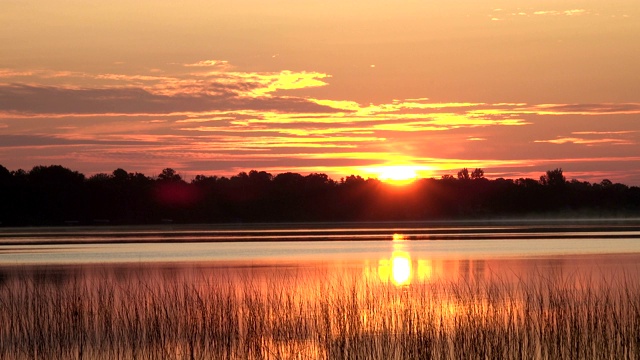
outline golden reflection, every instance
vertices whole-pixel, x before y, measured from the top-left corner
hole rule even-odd
[[[479,261],[468,262],[466,263],[462,260],[458,260],[432,259],[419,254],[412,254],[411,242],[408,236],[401,233],[394,233],[391,237],[391,247],[390,256],[371,262],[369,260],[365,261],[363,275],[365,279],[377,279],[384,283],[392,283],[398,286],[408,285],[414,283],[432,283],[447,278],[454,278],[460,276],[466,276],[466,278],[472,278],[481,275],[483,267]],[[462,263],[466,264],[461,267]]]
[[[393,235],[393,240],[394,242],[398,241],[402,241],[405,240],[405,236],[401,234],[395,233]]]
[[[429,280],[432,278],[433,274],[433,267],[432,260],[428,260],[420,259],[418,260],[417,261],[417,266],[416,273],[417,277],[420,282],[424,282]]]
[[[503,272],[476,285],[456,276],[425,286],[417,282],[418,273],[413,275],[414,287],[390,288],[375,281],[360,281],[351,267],[293,268],[270,266],[211,267],[203,262],[202,267],[168,265],[136,265],[75,268],[47,275],[33,268],[3,269],[4,280],[0,303],[9,304],[0,315],[3,321],[4,346],[0,348],[0,358],[15,358],[15,354],[27,354],[30,338],[43,329],[56,329],[73,315],[81,319],[70,331],[50,331],[37,348],[43,353],[63,352],[71,358],[79,348],[89,358],[153,358],[170,353],[174,357],[249,359],[417,358],[420,353],[436,358],[541,358],[541,349],[571,352],[575,347],[572,336],[601,342],[608,341],[607,334],[619,334],[618,341],[600,351],[586,344],[592,358],[628,358],[628,349],[636,348],[636,311],[640,294],[635,276],[612,286],[606,277],[592,279],[586,271],[583,276],[528,272],[522,278]],[[391,282],[396,280],[396,269],[412,269],[406,242],[393,242],[393,256],[385,259]],[[444,267],[433,259],[433,270],[436,274],[444,268],[447,275],[460,266]],[[430,269],[432,263],[415,260],[412,266]],[[599,314],[616,316],[617,321],[600,321]],[[67,295],[82,288],[83,297]],[[87,335],[82,340],[74,335],[77,331]],[[202,319],[215,319],[214,327]],[[537,330],[540,326],[550,330],[546,334]],[[113,305],[104,311],[105,300]],[[573,326],[577,322],[586,326]]]
[[[406,249],[404,242],[406,238],[403,234],[395,233],[392,237],[393,249],[392,254],[390,259],[383,259],[378,262],[378,275],[381,281],[386,282],[390,281],[397,286],[410,285],[413,274],[413,267],[412,260],[409,253]]]
[[[410,283],[412,274],[412,264],[411,259],[408,253],[403,251],[395,251],[392,255],[391,262],[391,266],[392,280],[395,285],[399,286],[403,285],[407,285]]]

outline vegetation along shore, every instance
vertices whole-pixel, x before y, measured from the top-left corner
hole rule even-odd
[[[119,169],[110,174],[97,174],[89,177],[58,165],[33,167],[30,171],[10,171],[0,165],[0,223],[4,226],[135,224],[149,224],[165,222],[190,223],[326,221],[399,221],[531,216],[558,214],[588,217],[615,216],[637,216],[640,212],[640,188],[604,180],[598,184],[565,179],[561,169],[549,170],[538,179],[485,179],[482,169],[462,169],[457,176],[445,176],[439,179],[418,179],[404,186],[394,186],[375,179],[366,179],[353,175],[336,181],[323,174],[315,173],[304,176],[296,173],[273,174],[256,170],[227,177],[197,175],[188,183],[174,169],[166,168],[156,178]]]

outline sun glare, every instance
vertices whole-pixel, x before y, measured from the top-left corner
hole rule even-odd
[[[395,242],[399,241],[403,241],[405,240],[405,236],[401,234],[398,233],[394,233],[392,239]]]
[[[394,284],[398,286],[409,284],[411,276],[411,267],[412,269],[411,259],[408,253],[400,251],[397,251],[393,253],[391,260],[391,264],[392,278]]]
[[[379,180],[389,183],[398,185],[407,184],[414,181],[418,176],[416,167],[412,166],[384,166],[377,169],[376,170]]]
[[[406,238],[403,234],[395,233],[392,238],[393,251],[390,259],[384,259],[379,261],[378,272],[382,281],[390,281],[397,286],[407,285],[411,282],[412,274],[412,260],[404,242]]]

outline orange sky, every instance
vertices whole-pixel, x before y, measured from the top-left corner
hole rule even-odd
[[[488,178],[538,177],[547,170],[562,167],[567,178],[598,182],[604,179],[640,186],[640,45],[640,4],[636,0],[588,1],[381,1],[295,1],[291,0],[183,1],[30,1],[4,0],[0,18],[0,163],[11,170],[55,163],[88,174],[112,171],[119,168],[152,176],[171,166],[188,179],[198,174],[229,175],[254,169],[272,172],[325,172],[335,179],[352,174],[380,177],[380,165],[414,169],[421,178],[456,173],[461,167],[483,168]]]

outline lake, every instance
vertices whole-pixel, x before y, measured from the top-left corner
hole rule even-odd
[[[629,271],[634,270],[640,251],[640,221],[633,219],[610,220],[412,223],[383,223],[204,225],[178,225],[118,227],[13,228],[0,230],[0,266],[112,265],[153,265],[229,267],[247,266],[332,267],[362,268],[364,272],[401,258],[413,269],[411,277],[425,278],[425,273],[440,277],[446,276],[457,277],[461,272],[470,274],[473,269],[497,269],[506,266],[512,270],[530,267],[555,267],[568,270],[583,263],[592,267],[608,268],[614,265]]]
[[[456,358],[473,353],[480,357],[521,358],[599,358],[608,353],[631,358],[640,348],[637,332],[640,327],[640,219],[578,220],[558,220],[394,223],[173,225],[124,227],[0,228],[0,324],[0,354],[14,358],[226,358],[230,359],[331,358],[355,357],[371,359]]]

